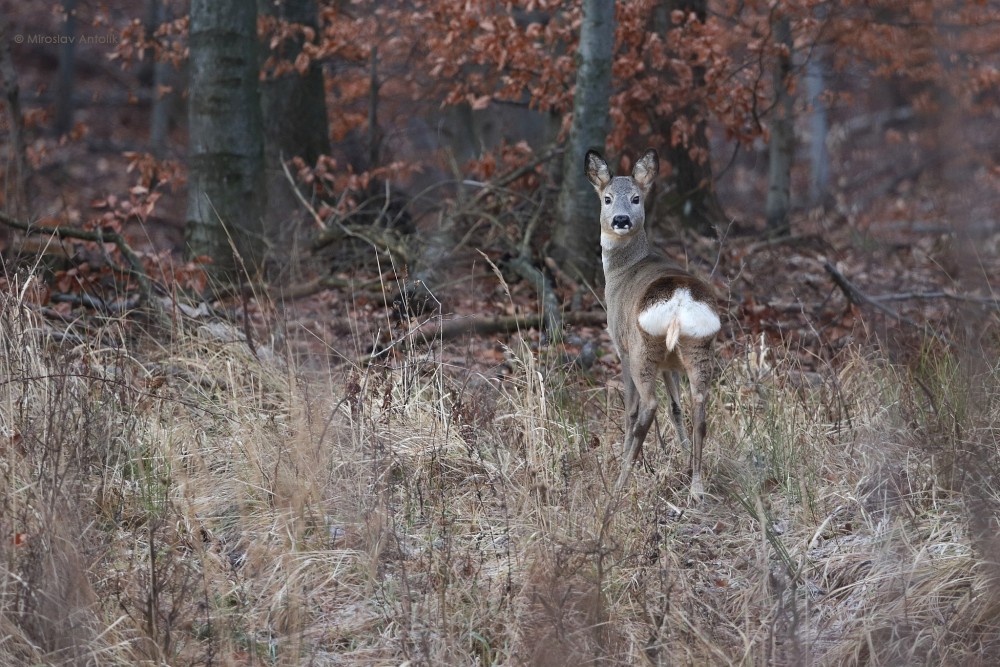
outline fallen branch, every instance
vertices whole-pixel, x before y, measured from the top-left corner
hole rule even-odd
[[[153,296],[152,283],[139,257],[120,234],[97,229],[92,231],[63,226],[51,227],[36,226],[16,219],[0,211],[0,223],[29,234],[50,235],[60,239],[72,239],[95,242],[100,244],[111,243],[117,247],[129,265],[125,270],[128,274],[135,278],[138,286],[140,300],[136,305],[145,304],[151,311],[161,324],[168,321],[165,314]]]
[[[815,234],[783,233],[754,242],[746,246],[742,251],[742,255],[752,255],[760,250],[770,247],[793,243],[797,244],[809,240],[821,240],[821,237]]]
[[[959,294],[943,291],[927,291],[923,292],[912,292],[888,294],[869,297],[874,301],[880,302],[887,301],[922,300],[945,299],[967,303],[990,306],[996,308],[1000,308],[1000,299]]]
[[[84,306],[108,315],[120,315],[136,308],[139,302],[138,298],[134,298],[119,302],[109,302],[85,293],[78,294],[58,293],[54,293],[49,296],[49,301],[53,303],[68,303],[74,306]]]
[[[382,282],[377,279],[362,281],[356,281],[329,276],[323,276],[305,282],[287,286],[279,285],[267,285],[267,293],[273,300],[290,301],[308,297],[327,289],[349,289],[353,291],[366,290],[370,288],[377,288]]]
[[[926,325],[922,325],[911,319],[898,313],[865,294],[833,266],[830,262],[826,260],[823,267],[831,276],[836,285],[842,290],[849,302],[859,307],[867,306],[873,308],[889,317],[918,329],[922,329],[940,341],[950,346],[954,346],[954,342],[947,337],[935,331]]]
[[[919,221],[893,221],[872,223],[871,228],[881,231],[899,231],[920,234],[934,235],[941,234],[953,235],[957,233],[973,237],[992,234],[996,228],[996,222],[992,220],[964,224],[958,227],[945,221],[923,220]]]
[[[547,315],[536,313],[531,315],[490,317],[486,316],[461,316],[443,321],[432,334],[437,337],[450,338],[466,334],[477,335],[487,335],[527,330],[532,328],[541,330],[547,326]],[[601,326],[606,323],[606,314],[602,312],[567,312],[560,318],[563,325]]]
[[[390,230],[377,228],[369,225],[355,224],[348,225],[334,218],[335,226],[318,233],[312,243],[312,250],[317,251],[348,238],[356,239],[364,242],[377,250],[387,252],[398,258],[401,265],[409,262],[410,252],[401,238]]]
[[[407,338],[418,336],[427,341],[451,339],[464,335],[482,335],[505,334],[532,329],[542,329],[545,324],[545,315],[538,313],[526,315],[504,316],[481,316],[477,315],[457,316],[442,321],[436,318],[424,321],[400,337],[390,342],[379,351],[361,358],[357,363],[364,365],[372,361],[385,356]],[[590,326],[603,326],[606,322],[606,314],[602,311],[566,312],[561,318],[563,325]]]
[[[17,219],[0,211],[0,223],[28,234],[49,235],[61,239],[75,239],[79,241],[90,241],[100,244],[102,249],[105,243],[113,243],[129,266],[118,268],[135,279],[139,289],[138,299],[128,301],[130,307],[144,306],[157,325],[168,328],[172,322],[159,302],[153,298],[153,285],[139,257],[121,234],[114,232],[106,232],[98,228],[92,231],[70,227],[40,227]]]

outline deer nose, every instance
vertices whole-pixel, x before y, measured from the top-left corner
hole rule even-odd
[[[631,228],[631,221],[630,216],[626,215],[615,215],[612,220],[612,227],[615,229],[622,229],[627,230]]]

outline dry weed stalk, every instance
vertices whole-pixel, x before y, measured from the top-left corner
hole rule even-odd
[[[1000,493],[996,485],[1000,404],[996,367],[970,374],[938,347],[914,377],[872,353],[848,352],[835,368],[806,377],[786,349],[731,350],[717,382],[710,428],[733,461],[706,469],[706,490],[716,497],[679,515],[685,454],[667,433],[646,453],[656,470],[609,511],[610,486],[604,471],[621,436],[615,391],[587,389],[561,359],[515,342],[507,350],[509,372],[503,380],[450,369],[414,344],[390,363],[330,372],[251,352],[238,336],[183,321],[173,342],[159,347],[125,339],[112,321],[103,337],[119,339],[118,347],[60,344],[18,295],[0,295],[0,662],[64,664],[458,664],[811,664],[988,663],[996,653],[1000,612],[995,539]]]

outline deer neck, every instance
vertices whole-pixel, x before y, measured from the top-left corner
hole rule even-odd
[[[602,261],[605,275],[606,289],[616,289],[619,285],[615,278],[621,276],[648,256],[650,252],[649,244],[645,229],[640,228],[635,234],[627,238],[616,237],[609,234],[602,234],[601,238],[602,252]]]

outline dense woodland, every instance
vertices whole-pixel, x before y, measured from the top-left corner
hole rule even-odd
[[[1,0],[0,33],[0,664],[149,665],[996,664],[1000,659],[1000,282],[1000,2],[871,0],[397,1],[353,0],[64,0],[62,4]],[[621,370],[605,328],[597,197],[584,175],[583,153],[597,147],[623,175],[648,146],[662,157],[646,220],[656,250],[713,285],[723,321],[709,412],[705,500],[687,497],[686,453],[662,413],[628,489],[615,494],[623,434]]]

